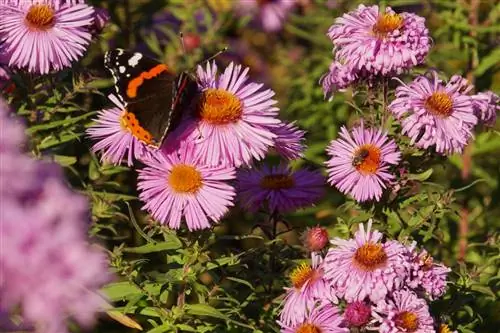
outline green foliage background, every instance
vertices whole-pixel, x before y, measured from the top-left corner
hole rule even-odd
[[[335,18],[356,7],[360,1],[304,1],[288,19],[282,32],[274,34],[261,32],[250,25],[250,18],[239,18],[233,13],[231,0],[124,0],[120,1],[91,1],[94,6],[108,8],[112,20],[92,45],[83,61],[71,69],[49,77],[15,76],[16,90],[9,97],[21,115],[28,120],[32,151],[35,156],[53,159],[65,167],[68,181],[74,188],[88,196],[92,203],[91,235],[108,251],[118,279],[103,289],[114,305],[113,319],[103,316],[93,332],[138,332],[139,324],[145,332],[279,332],[275,321],[284,286],[288,284],[287,273],[299,261],[306,258],[298,237],[305,227],[319,224],[328,228],[331,236],[348,237],[358,223],[372,217],[386,234],[396,238],[413,237],[436,258],[452,268],[450,289],[444,298],[433,305],[433,314],[461,332],[493,332],[498,326],[500,276],[498,272],[500,212],[500,139],[498,128],[480,132],[463,156],[456,155],[447,159],[409,147],[406,139],[399,136],[396,124],[389,120],[386,126],[402,146],[408,172],[402,194],[378,206],[360,206],[332,188],[317,206],[288,215],[278,223],[278,238],[270,239],[266,236],[269,220],[265,214],[251,215],[235,208],[220,225],[209,231],[193,233],[165,230],[152,224],[136,199],[136,172],[126,167],[103,166],[89,150],[91,142],[83,135],[97,111],[107,106],[106,95],[112,88],[111,79],[103,67],[103,53],[113,47],[146,50],[177,70],[190,68],[209,55],[226,46],[230,49],[216,60],[223,65],[233,60],[251,67],[255,79],[263,81],[276,91],[282,118],[293,121],[308,132],[306,159],[294,163],[296,167],[307,166],[318,168],[326,159],[324,149],[344,124],[352,125],[363,115],[376,124],[383,105],[377,102],[373,115],[366,104],[366,88],[336,94],[331,102],[325,101],[318,80],[327,70],[332,58],[332,44],[325,34]],[[416,1],[384,1],[397,11],[414,11],[425,17],[434,42],[426,64],[415,70],[414,74],[436,67],[445,77],[460,73],[474,83],[478,91],[492,90],[498,93],[500,85],[499,62],[500,3],[493,1]],[[177,29],[201,38],[199,47],[183,55]],[[178,20],[176,25],[167,24],[172,18],[158,22],[167,12]]]

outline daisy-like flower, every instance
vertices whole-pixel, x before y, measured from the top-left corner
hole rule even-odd
[[[492,127],[495,125],[497,117],[497,113],[500,109],[500,105],[499,104],[500,100],[499,96],[491,91],[481,92],[476,95],[471,96],[473,97],[475,108],[475,113],[479,121],[486,126]]]
[[[366,72],[372,75],[386,75],[398,74],[405,70],[422,63],[429,51],[431,42],[428,30],[425,26],[425,19],[414,14],[405,12],[397,14],[390,7],[386,7],[384,13],[380,13],[378,5],[367,7],[361,4],[357,9],[344,15],[336,20],[335,24],[330,27],[328,34],[335,46],[336,54],[336,60],[346,64],[358,71]]]
[[[152,141],[152,135],[140,126],[135,115],[127,111],[125,107],[115,95],[109,95],[108,98],[117,106],[111,109],[102,110],[98,113],[98,117],[95,124],[87,129],[87,133],[90,138],[97,141],[92,148],[92,152],[101,152],[102,160],[114,164],[120,164],[125,156],[127,156],[127,165],[132,166],[135,159],[141,160],[146,158],[152,153],[148,146]]]
[[[279,212],[281,213],[295,210],[295,209],[311,205],[319,199],[323,194],[324,178],[319,171],[303,169],[293,172],[289,166],[282,164],[278,166],[273,166],[263,165],[262,168],[254,168],[246,170],[242,170],[238,175],[238,189],[241,203],[249,212],[254,212],[262,208],[267,209],[271,212]]]
[[[433,324],[433,320],[429,312],[428,306],[425,300],[418,298],[416,294],[409,290],[403,289],[394,292],[389,299],[379,301],[374,310],[374,317],[381,323],[377,332],[386,333],[397,333],[401,332],[424,333],[436,333]]]
[[[250,14],[254,15],[256,22],[261,26],[264,31],[271,32],[275,32],[281,30],[285,21],[286,21],[288,15],[296,4],[296,0],[239,0],[239,3],[237,7],[238,12],[242,15],[246,15]]]
[[[278,321],[282,329],[281,333],[346,333],[350,331],[346,328],[341,327],[342,322],[342,318],[339,314],[338,308],[328,303],[323,305],[315,307],[311,310],[303,321],[303,322],[293,325],[287,325]]]
[[[201,157],[203,163],[211,165],[223,164],[237,167],[243,164],[249,164],[253,157],[258,160],[264,157],[269,148],[274,144],[275,134],[269,129],[270,125],[279,124],[280,120],[276,118],[279,109],[275,107],[276,101],[272,99],[274,93],[271,89],[261,90],[262,84],[247,82],[249,68],[244,69],[239,65],[230,64],[220,76],[217,75],[217,65],[208,63],[205,70],[200,65],[197,72],[201,94],[194,106],[195,121],[198,126],[189,126],[191,132],[187,134],[187,142],[195,142],[197,152]]]
[[[139,171],[138,181],[139,197],[145,204],[143,208],[162,224],[174,229],[179,229],[183,216],[189,230],[197,230],[211,227],[211,221],[217,223],[228,211],[229,207],[233,206],[233,200],[235,196],[234,188],[225,182],[235,178],[235,171],[233,167],[225,166],[208,166],[199,162],[192,145],[188,145],[170,154],[159,153],[152,156],[149,160],[145,161],[146,167]]]
[[[371,230],[373,221],[369,220],[366,231],[363,224],[359,224],[359,229],[355,234],[353,239],[346,240],[338,238],[331,240],[334,247],[330,248],[325,258],[325,277],[336,291],[349,302],[362,301],[368,298],[375,303],[401,287],[407,276],[408,266],[405,247],[397,241],[382,241],[382,234],[376,230]]]
[[[317,303],[326,304],[331,302],[336,303],[338,301],[334,292],[327,281],[324,277],[324,269],[322,263],[323,260],[321,256],[315,253],[311,253],[311,265],[303,263],[294,269],[290,275],[290,279],[293,287],[285,288],[286,292],[283,308],[280,317],[280,323],[284,326],[296,327],[305,322],[308,315],[314,308]]]
[[[436,72],[432,71],[430,76],[419,76],[414,81],[407,85],[403,83],[396,90],[396,98],[389,106],[389,110],[400,120],[402,127],[402,132],[410,137],[413,145],[426,149],[434,145],[436,152],[445,154],[460,153],[472,137],[472,129],[477,124],[478,120],[474,112],[475,108],[474,99],[468,94],[472,89],[471,85],[467,83],[467,80],[459,76],[453,76],[446,85],[438,76]]]
[[[329,176],[328,182],[344,194],[351,194],[357,201],[361,202],[375,199],[377,202],[382,197],[383,189],[396,177],[388,171],[391,165],[396,165],[400,161],[401,155],[395,142],[379,129],[365,129],[363,123],[358,127],[354,128],[350,134],[345,127],[341,127],[340,138],[332,141],[328,147],[327,152],[331,157],[326,163]]]
[[[410,258],[411,268],[406,282],[408,286],[416,291],[423,291],[428,298],[432,300],[442,296],[446,292],[447,280],[447,276],[451,269],[441,264],[434,262],[432,257],[424,250],[418,252],[415,248],[415,244],[413,244],[408,249]]]
[[[0,24],[0,53],[4,52],[8,59],[9,66],[25,69],[34,73],[45,74],[52,70],[60,70],[66,67],[70,67],[72,62],[82,57],[90,43],[91,37],[90,30],[93,23],[94,8],[83,3],[74,4],[55,0],[24,0],[14,5],[13,3],[0,4],[0,10],[2,17]]]
[[[301,130],[293,123],[280,123],[279,125],[270,127],[273,133],[276,134],[276,138],[274,140],[274,148],[279,155],[286,159],[291,160],[297,159],[303,157],[303,153],[305,149],[304,140],[305,131]]]

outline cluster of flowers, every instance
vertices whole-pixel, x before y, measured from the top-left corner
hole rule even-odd
[[[10,329],[32,330],[34,326],[39,332],[66,332],[66,318],[71,318],[84,326],[92,324],[96,312],[102,310],[106,303],[97,290],[109,281],[106,256],[102,251],[89,245],[87,241],[87,228],[90,223],[88,205],[86,198],[71,191],[66,185],[60,167],[54,164],[34,160],[19,150],[25,141],[24,128],[10,113],[5,103],[0,98],[0,220],[1,240],[0,263],[1,270],[0,285],[0,323],[10,311],[15,313],[20,310],[24,320],[22,328],[13,325]],[[9,327],[2,327],[8,331]]]
[[[433,262],[432,258],[425,250],[419,251],[415,243],[404,244],[394,240],[384,240],[380,232],[372,229],[371,219],[365,228],[362,223],[352,239],[333,238],[330,242],[334,246],[325,251],[328,241],[328,234],[317,227],[309,230],[306,236],[308,249],[313,250],[311,264],[304,263],[295,268],[290,275],[292,286],[287,288],[279,321],[284,333],[355,332],[374,331],[383,333],[410,332],[428,333],[437,332],[450,332],[445,324],[438,325],[430,315],[428,303],[445,294],[447,275],[450,269],[443,265]]]
[[[328,34],[335,46],[335,60],[332,64],[328,73],[322,77],[321,82],[326,96],[355,83],[363,82],[373,86],[382,79],[399,74],[423,62],[430,48],[430,41],[424,19],[414,14],[406,13],[397,14],[388,6],[381,15],[378,6],[367,7],[360,5],[358,9],[339,18],[329,30]],[[411,144],[424,149],[432,149],[441,154],[461,153],[473,137],[474,127],[479,124],[492,127],[496,121],[496,114],[499,109],[499,97],[491,91],[472,94],[473,87],[463,77],[455,75],[447,82],[440,79],[436,71],[430,71],[425,75],[421,75],[408,84],[402,83],[395,91],[395,98],[383,112],[389,112],[401,123],[402,133],[408,136]],[[395,142],[379,129],[365,129],[363,124],[349,133],[346,128],[342,128],[339,139],[333,141],[326,151],[331,157],[327,164],[330,183],[343,193],[352,195],[357,201],[380,200],[384,189],[396,178],[391,172],[390,167],[398,164],[401,157]]]

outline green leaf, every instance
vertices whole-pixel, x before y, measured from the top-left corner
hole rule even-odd
[[[123,251],[126,252],[142,254],[157,252],[168,250],[174,250],[182,247],[182,243],[176,236],[172,235],[166,235],[167,240],[162,242],[152,243],[137,247],[124,248]]]
[[[419,174],[409,174],[408,177],[409,180],[425,181],[426,180],[432,175],[433,171],[433,169],[431,168]]]
[[[54,156],[54,161],[64,167],[66,167],[75,164],[77,160],[77,158],[73,156],[55,155]]]
[[[187,304],[186,303],[185,308],[186,313],[191,315],[198,316],[207,316],[216,318],[224,320],[229,320],[229,318],[218,310],[211,306],[207,304]]]
[[[105,286],[102,290],[108,297],[112,301],[120,301],[130,299],[138,295],[142,294],[142,291],[136,286],[128,282],[115,282],[117,283],[112,283]]]
[[[54,128],[67,126],[78,123],[78,122],[91,116],[96,114],[97,112],[96,111],[92,111],[78,117],[69,117],[66,119],[55,121],[48,123],[33,126],[27,129],[28,134],[32,134],[38,131],[50,129]]]
[[[496,48],[496,49],[486,56],[482,58],[482,59],[475,71],[475,75],[480,76],[482,75],[491,68],[498,65],[500,62],[500,48]]]
[[[172,327],[172,325],[168,323],[156,327],[146,332],[149,333],[161,333],[171,331]]]

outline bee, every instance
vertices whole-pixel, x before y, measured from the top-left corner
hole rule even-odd
[[[366,159],[368,156],[369,158],[369,150],[363,148],[358,151],[355,154],[352,160],[352,166],[357,167],[361,165]]]

